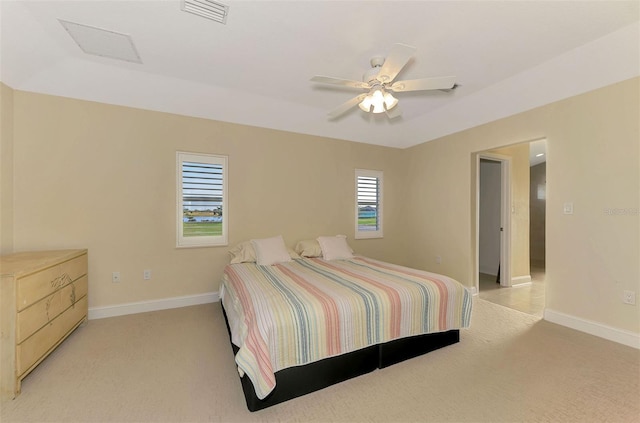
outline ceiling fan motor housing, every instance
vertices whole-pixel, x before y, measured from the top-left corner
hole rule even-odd
[[[384,64],[385,58],[381,56],[375,56],[370,59],[371,69],[368,69],[363,75],[363,82],[370,83],[375,80],[379,72],[381,66]]]

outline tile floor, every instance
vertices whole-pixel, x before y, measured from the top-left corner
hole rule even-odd
[[[530,314],[542,317],[545,303],[545,269],[542,267],[531,267],[531,271],[532,283],[527,285],[514,287],[501,287],[496,281],[496,277],[491,275],[480,274],[479,283],[479,297],[485,300]]]

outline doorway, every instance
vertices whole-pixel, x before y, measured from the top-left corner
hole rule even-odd
[[[530,258],[531,268],[541,268],[544,272],[546,251],[545,248],[546,242],[545,238],[546,226],[546,143],[538,141],[531,143],[530,148],[531,152],[530,167],[530,198],[529,202],[530,210]]]
[[[545,257],[546,171],[546,139],[542,139],[476,153],[476,239],[475,272],[476,288],[480,298],[534,315],[543,316],[545,301]],[[498,230],[501,238],[500,251],[496,252]],[[503,166],[507,169],[507,185],[503,177]],[[505,264],[509,266],[507,277],[502,270]],[[500,198],[501,208],[497,208],[497,198]],[[499,254],[500,259],[496,269],[496,258]],[[496,181],[499,172],[501,179],[500,184]],[[498,212],[501,225],[497,226]]]

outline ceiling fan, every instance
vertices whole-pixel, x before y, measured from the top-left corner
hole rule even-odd
[[[365,72],[362,82],[358,81],[324,76],[314,76],[311,81],[320,83],[336,85],[348,88],[363,89],[368,92],[359,95],[344,103],[328,113],[329,119],[335,119],[357,105],[364,111],[377,114],[385,112],[389,118],[395,118],[401,115],[401,109],[397,106],[398,100],[391,93],[414,91],[439,90],[450,90],[456,87],[455,76],[440,77],[399,81],[393,81],[398,74],[411,58],[416,50],[414,47],[399,43],[394,45],[386,58],[377,56],[370,60],[372,68]]]

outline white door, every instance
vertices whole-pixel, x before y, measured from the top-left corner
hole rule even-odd
[[[481,270],[480,263],[480,206],[481,184],[481,160],[485,160],[497,163],[500,168],[499,209],[500,215],[499,220],[500,224],[499,229],[499,275],[500,285],[506,287],[511,286],[511,214],[511,158],[506,156],[490,153],[480,153],[476,155],[476,227],[475,240],[476,244],[475,271],[475,281],[476,291],[479,292],[479,274]]]

